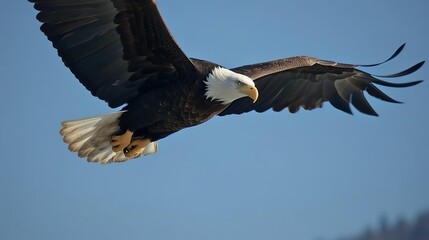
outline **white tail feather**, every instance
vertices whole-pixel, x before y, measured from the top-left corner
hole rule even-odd
[[[112,135],[116,133],[120,130],[119,125],[119,118],[124,112],[118,112],[116,113],[83,119],[63,122],[60,133],[63,137],[65,142],[69,145],[69,150],[78,153],[79,157],[87,158],[88,162],[96,162],[104,164],[115,162],[121,162],[133,159],[125,156],[123,152],[119,152],[117,153],[112,150],[110,143]],[[138,157],[157,152],[158,146],[156,141],[149,144]]]

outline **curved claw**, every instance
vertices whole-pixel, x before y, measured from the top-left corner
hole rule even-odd
[[[121,135],[114,135],[111,140],[112,150],[115,152],[120,152],[122,151],[130,145],[133,134],[134,133],[128,130],[123,134]]]
[[[125,156],[129,158],[135,158],[141,155],[145,148],[150,142],[150,140],[148,139],[133,139],[129,145],[125,148],[123,150]]]

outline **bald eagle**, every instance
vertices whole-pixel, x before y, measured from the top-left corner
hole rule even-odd
[[[240,114],[251,111],[264,112],[268,110],[281,111],[287,107],[293,114],[301,108],[309,110],[321,107],[323,102],[328,101],[336,108],[351,114],[350,104],[363,113],[376,116],[377,114],[366,100],[363,94],[365,90],[369,95],[388,102],[398,103],[377,88],[375,84],[390,87],[409,87],[422,82],[392,83],[379,79],[405,76],[418,70],[424,62],[419,63],[401,72],[385,76],[375,76],[356,68],[373,67],[394,59],[403,50],[404,44],[387,60],[378,64],[364,65],[345,64],[304,56],[293,57],[228,69],[213,62],[187,57],[179,47],[167,28],[158,10],[156,0],[30,0],[38,12],[37,19],[42,23],[41,30],[52,43],[64,63],[81,83],[95,96],[105,101],[113,108],[124,106],[120,112],[91,118],[62,122],[61,134],[71,150],[91,162],[106,163],[121,162],[157,152],[157,141],[183,129],[203,123],[215,116],[223,116],[233,114]]]

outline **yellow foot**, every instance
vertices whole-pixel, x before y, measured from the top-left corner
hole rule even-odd
[[[140,156],[140,155],[148,144],[150,143],[150,140],[148,139],[133,139],[129,145],[122,151],[124,151],[124,155],[129,158],[134,158]]]
[[[124,150],[130,143],[132,138],[133,132],[132,132],[128,130],[123,134],[121,135],[114,135],[111,140],[112,150],[115,152],[120,152]]]

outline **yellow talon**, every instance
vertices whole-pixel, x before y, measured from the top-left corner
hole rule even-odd
[[[113,152],[120,152],[122,151],[130,145],[133,134],[134,133],[128,130],[124,133],[125,134],[112,136],[111,143]]]
[[[122,151],[124,151],[124,155],[129,158],[134,158],[140,156],[140,155],[144,150],[146,146],[150,143],[150,140],[148,139],[133,139],[129,145]]]

